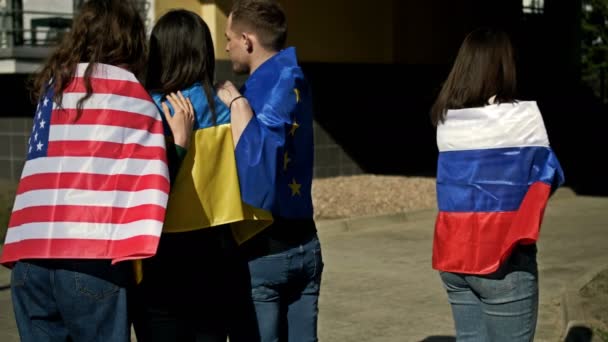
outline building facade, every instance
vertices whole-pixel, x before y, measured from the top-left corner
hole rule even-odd
[[[600,188],[608,194],[608,185],[598,185],[590,181],[601,169],[588,146],[602,146],[600,127],[608,125],[605,117],[606,107],[598,103],[581,84],[581,0],[504,0],[418,1],[378,0],[373,2],[346,0],[279,0],[287,13],[289,26],[288,45],[295,46],[303,69],[312,86],[314,105],[315,133],[315,177],[322,177],[363,173],[434,176],[437,156],[434,131],[429,118],[429,110],[466,34],[478,26],[499,26],[511,33],[518,52],[520,98],[538,100],[553,144],[565,169],[568,183],[585,193]],[[0,95],[6,107],[0,114],[0,177],[15,179],[19,177],[33,108],[23,85],[28,76],[48,53],[66,27],[74,10],[82,0],[0,0]],[[225,47],[224,31],[232,0],[152,0],[138,2],[149,25],[171,8],[184,8],[199,14],[210,25],[217,59],[216,79],[244,80],[232,74]],[[45,9],[33,9],[35,2],[47,4]],[[576,118],[593,118],[594,125]]]

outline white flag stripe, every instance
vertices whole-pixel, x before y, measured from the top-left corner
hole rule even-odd
[[[476,108],[470,108],[447,111],[446,122],[437,126],[437,144],[440,152],[464,150],[540,146],[549,147],[549,142],[541,114],[535,102],[506,103]]]
[[[23,193],[16,196],[13,211],[20,210],[27,207],[44,206],[61,206],[65,205],[78,206],[96,206],[111,207],[130,208],[142,205],[147,205],[151,204],[163,207],[167,204],[168,194],[159,190],[150,189],[138,191],[104,191],[73,189],[52,189],[50,190],[34,190]]]
[[[130,72],[124,69],[114,66],[106,64],[98,64],[94,67],[94,71],[92,77],[104,79],[119,80],[130,81],[134,82],[139,83],[136,77]],[[76,77],[83,77],[87,67],[89,63],[79,63],[77,67],[76,73]]]
[[[102,109],[122,111],[130,112],[151,117],[157,120],[161,120],[160,115],[155,104],[151,101],[125,96],[113,94],[92,94],[90,98],[85,101],[82,108],[87,109],[98,110]],[[78,101],[86,94],[74,92],[72,93],[64,93],[62,101],[62,109],[76,109]],[[53,106],[53,110],[58,109],[58,105],[54,103]]]
[[[109,142],[127,144],[137,144],[148,147],[165,147],[165,138],[163,134],[153,134],[146,130],[128,128],[120,126],[100,125],[71,125],[53,125],[50,130],[49,137],[49,141],[90,141]]]
[[[93,157],[45,157],[27,161],[23,169],[22,178],[35,174],[54,173],[86,173],[108,175],[136,175],[140,176],[151,175],[161,175],[169,179],[167,166],[164,161],[158,160],[136,159],[132,158],[122,159],[116,159]]]
[[[21,225],[8,229],[6,237],[5,244],[13,243],[25,240],[34,239],[82,239],[105,240],[121,240],[139,236],[143,236],[148,235],[158,237],[162,229],[163,223],[155,220],[142,220],[125,224],[90,223],[88,222],[38,222]]]

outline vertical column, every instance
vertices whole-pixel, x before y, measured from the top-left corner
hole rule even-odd
[[[224,34],[228,17],[232,3],[232,0],[204,0],[202,6],[201,15],[202,17],[210,28],[211,33],[214,44],[216,60],[228,60],[228,56],[225,50],[226,40]]]
[[[19,46],[23,45],[23,0],[11,0],[9,11],[12,13],[11,18],[12,18],[11,23],[11,27],[13,38],[13,42],[12,40],[14,46]]]

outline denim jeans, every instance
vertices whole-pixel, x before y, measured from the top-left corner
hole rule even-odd
[[[446,289],[451,306],[457,334],[456,339],[460,342],[486,341],[499,342],[505,341],[514,342],[527,342],[533,340],[536,326],[538,307],[538,276],[536,260],[536,246],[517,246],[509,259],[494,273],[481,276],[441,272],[440,275]]]
[[[127,293],[126,288],[133,279],[132,267],[131,263],[124,263],[112,266],[109,261],[101,260],[30,260],[17,262],[12,272],[11,288],[14,311],[21,340],[27,342],[62,341],[130,341],[130,325],[127,313]]]
[[[317,332],[318,302],[323,264],[320,244],[316,232],[300,243],[290,246],[279,252],[267,254],[249,260],[249,270],[251,278],[251,292],[255,310],[259,332],[259,336],[262,342],[276,342],[280,341],[299,342],[318,342]]]

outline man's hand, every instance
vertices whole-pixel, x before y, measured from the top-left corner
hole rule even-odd
[[[222,81],[216,87],[216,92],[221,101],[230,109],[231,114],[231,125],[233,141],[235,148],[245,128],[253,116],[253,112],[247,100],[236,88],[230,81]]]
[[[221,81],[216,86],[216,90],[217,94],[220,99],[226,106],[230,107],[232,101],[241,95],[241,94],[231,81]]]

